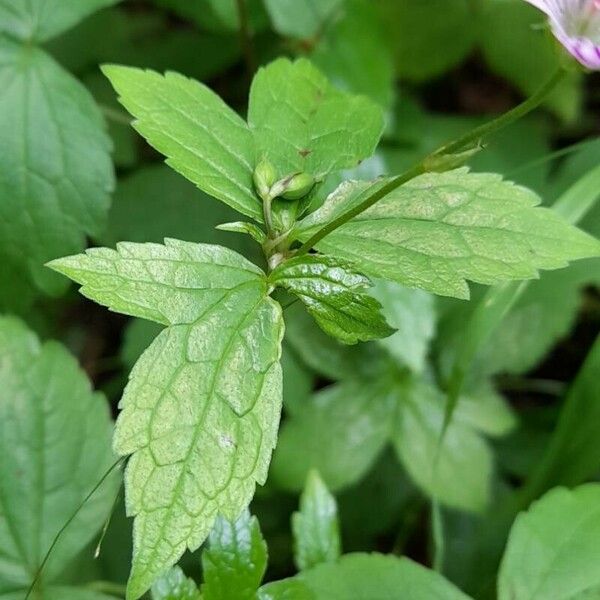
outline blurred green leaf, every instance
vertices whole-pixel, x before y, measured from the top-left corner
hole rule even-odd
[[[261,533],[258,520],[245,509],[236,521],[229,521],[221,516],[217,519],[208,540],[208,547],[202,552],[202,560],[204,579],[201,591],[203,600],[253,600],[259,587],[267,565],[267,547]]]
[[[538,501],[526,512],[518,516],[511,530],[507,546],[500,570],[498,585],[498,600],[557,600],[567,598],[580,600],[596,598],[600,589],[600,572],[598,568],[600,529],[600,484],[589,484],[572,490],[557,488],[551,491]]]
[[[292,527],[294,535],[295,559],[296,566],[302,571],[312,568],[321,563],[335,561],[341,555],[341,544],[336,502],[321,479],[317,471],[311,470],[308,475],[305,487],[300,498],[300,510],[292,515]]]
[[[260,588],[257,594],[257,600],[316,600],[312,591],[302,582],[293,578],[291,578],[270,583]]]
[[[263,0],[275,30],[282,35],[306,39],[315,37],[336,14],[346,0]]]

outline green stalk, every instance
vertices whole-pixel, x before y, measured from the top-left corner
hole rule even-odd
[[[479,143],[485,138],[513,123],[539,106],[563,79],[567,72],[559,68],[533,95],[523,102],[497,118],[476,128],[455,140],[444,145],[427,156],[418,163],[403,173],[393,178],[385,185],[351,210],[326,225],[318,231],[297,250],[296,255],[301,255],[307,253],[325,237],[335,230],[372,206],[395,189],[401,186],[418,176],[432,170],[430,166],[435,164],[437,159],[447,156],[455,155]]]

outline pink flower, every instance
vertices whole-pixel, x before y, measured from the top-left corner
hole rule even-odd
[[[583,65],[589,69],[600,70],[600,0],[525,0],[542,11],[549,17],[551,27],[555,36],[566,49]]]

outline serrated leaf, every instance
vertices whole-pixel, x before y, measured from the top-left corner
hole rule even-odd
[[[89,15],[101,8],[115,4],[121,0],[78,0],[74,1],[58,0],[0,0],[0,31],[27,42],[36,41],[46,41],[70,28]]]
[[[305,487],[300,499],[300,511],[292,514],[292,528],[294,536],[294,556],[296,565],[300,571],[310,569],[321,563],[335,561],[341,555],[341,544],[336,502],[321,479],[317,471],[313,470],[309,473]]]
[[[481,512],[487,506],[490,496],[490,482],[492,470],[492,454],[486,443],[477,433],[457,419],[453,420],[448,429],[437,462],[439,437],[444,416],[445,398],[443,394],[428,384],[416,381],[405,384],[400,391],[400,408],[397,412],[392,437],[392,442],[399,458],[413,480],[426,493],[448,506],[464,510]]]
[[[375,285],[371,293],[382,305],[384,315],[388,323],[396,329],[392,335],[377,342],[389,351],[392,356],[418,374],[424,370],[430,342],[435,332],[436,318],[434,303],[434,297],[420,290],[409,289],[389,281],[379,280]]]
[[[299,59],[294,62],[281,58],[260,69],[253,79],[249,100],[248,121],[253,132],[256,146],[256,155],[268,159],[274,167],[279,178],[300,172],[307,172],[319,179],[333,171],[354,166],[374,152],[383,130],[383,118],[381,108],[365,97],[345,94],[332,86],[321,72],[306,59]]]
[[[388,440],[391,426],[390,420],[393,413],[394,399],[390,383],[386,381],[349,380],[317,393],[298,414],[286,421],[282,426],[271,472],[274,482],[285,489],[301,490],[311,468],[317,469],[330,489],[337,490],[358,481],[371,466]]]
[[[430,600],[434,599],[447,600],[469,600],[467,596],[441,575],[422,566],[405,557],[399,558],[391,555],[354,553],[343,556],[339,561],[320,565],[314,569],[301,573],[298,577],[315,593],[315,600]]]
[[[321,328],[328,334],[347,344],[352,344],[388,336],[395,331],[386,322],[380,311],[381,307],[380,303],[366,292],[372,285],[368,278],[352,269],[348,264],[335,258],[321,255],[306,255],[287,260],[274,270],[269,278],[274,285],[279,286],[299,297]]]
[[[130,600],[140,597],[160,574],[173,565],[187,548],[194,550],[204,541],[218,515],[235,520],[252,498],[256,483],[264,483],[271,452],[275,444],[281,404],[281,369],[279,363],[283,326],[280,307],[267,296],[266,278],[259,268],[229,249],[166,239],[165,245],[121,243],[116,251],[102,248],[89,250],[87,254],[54,261],[52,266],[82,284],[82,293],[113,310],[171,325],[162,331],[136,364],[124,393],[114,443],[119,455],[132,455],[127,468],[126,483],[128,514],[135,516],[133,568],[127,593]]]
[[[0,36],[0,84],[3,90],[0,100],[0,248],[1,262],[7,262],[47,293],[58,294],[66,289],[66,283],[42,266],[47,260],[69,253],[81,251],[86,244],[86,235],[97,235],[103,227],[114,182],[114,176],[109,154],[110,141],[105,132],[101,116],[89,93],[70,75],[41,50],[28,46],[22,46]]]
[[[590,484],[571,490],[556,488],[534,503],[528,511],[519,515],[512,528],[500,570],[498,582],[498,600],[556,600],[568,598],[575,600],[595,598],[600,591],[600,573],[598,569],[600,528],[600,484]]]
[[[331,233],[317,244],[319,251],[350,261],[365,274],[386,279],[442,295],[468,298],[469,292],[466,280],[488,285],[507,280],[535,278],[539,269],[554,269],[566,266],[570,260],[596,256],[600,253],[600,242],[572,226],[550,209],[539,207],[540,198],[531,191],[503,180],[499,175],[469,173],[466,168],[445,173],[422,175],[391,192],[369,209]],[[327,200],[325,204],[298,224],[295,235],[305,242],[324,225],[349,210],[385,184],[385,179],[372,182],[349,182],[341,185]]]
[[[186,577],[183,571],[178,567],[174,567],[159,579],[152,587],[152,600],[200,600],[201,596],[196,584],[192,579]]]
[[[153,71],[117,66],[104,66],[103,71],[119,95],[121,103],[135,117],[134,128],[157,150],[167,157],[167,164],[194,183],[202,190],[227,204],[238,211],[262,222],[262,208],[253,190],[252,175],[255,161],[252,135],[246,123],[212,91],[201,83],[176,73],[168,72],[163,76]]]
[[[202,555],[204,582],[202,586],[203,600],[228,600],[232,598],[239,600],[253,600],[259,587],[267,565],[267,547],[260,530],[258,520],[245,509],[235,522],[229,521],[221,517],[217,519],[209,538],[209,545]]]
[[[42,345],[34,334],[15,318],[3,317],[0,321],[0,451],[5,459],[0,462],[0,538],[2,542],[2,559],[0,563],[0,593],[19,589],[17,597],[22,600],[56,535],[115,460],[110,447],[112,427],[108,406],[103,396],[92,391],[89,381],[72,356],[58,343],[49,342]],[[42,574],[42,580],[47,586],[57,578],[69,563],[81,553],[97,532],[110,511],[119,482],[117,474],[113,473],[86,503],[59,539]],[[43,599],[64,597],[46,590]],[[87,597],[82,591],[80,596],[73,593],[68,597]]]
[[[265,0],[265,6],[276,31],[283,35],[300,38],[311,38],[317,34],[324,24],[331,19],[346,0],[319,0],[319,2],[312,2],[312,0]]]

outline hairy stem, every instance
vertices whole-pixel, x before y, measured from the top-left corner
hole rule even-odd
[[[480,142],[485,138],[516,121],[538,107],[565,76],[566,72],[559,68],[533,95],[523,102],[497,118],[474,129],[461,137],[442,146],[427,156],[405,172],[391,179],[388,184],[371,195],[351,210],[335,219],[318,231],[297,250],[297,255],[305,254],[330,233],[366,210],[392,191],[418,176],[431,170],[428,165],[435,164],[435,159],[456,154],[469,148]]]

